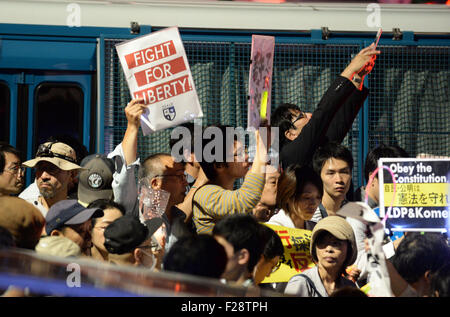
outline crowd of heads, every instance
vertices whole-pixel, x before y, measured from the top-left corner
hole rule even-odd
[[[235,180],[246,178],[247,187],[258,187],[258,178],[249,181],[246,175],[258,173],[249,159],[245,144],[233,137],[230,142],[222,142],[222,148],[216,148],[213,161],[196,161],[193,138],[179,154],[183,157],[181,161],[171,153],[154,153],[141,161],[137,175],[139,182],[156,191],[168,192],[170,196],[163,216],[150,219],[135,214],[114,199],[114,175],[119,168],[115,159],[103,154],[88,154],[81,146],[54,138],[41,144],[34,158],[22,163],[22,154],[9,144],[0,144],[0,248],[24,248],[48,255],[64,257],[87,257],[120,265],[130,265],[154,271],[174,272],[212,279],[219,279],[241,286],[258,286],[280,268],[286,250],[279,235],[268,224],[286,225],[293,228],[311,230],[310,256],[321,274],[326,271],[337,282],[343,276],[348,276],[345,270],[356,261],[358,250],[353,228],[344,218],[336,215],[336,211],[346,202],[352,184],[353,155],[347,147],[335,142],[329,142],[318,147],[308,165],[292,165],[284,169],[268,165],[260,178],[263,184],[255,201],[237,192]],[[425,293],[434,296],[449,296],[448,286],[450,254],[447,240],[440,234],[408,234],[400,244],[391,262],[404,280],[414,287],[426,288]],[[233,211],[213,218],[210,234],[199,233],[189,213],[179,219],[171,210],[189,200],[191,210],[199,201],[194,199],[197,187],[194,183],[198,179],[199,171],[203,172],[206,180],[199,186],[212,185],[224,190],[217,204],[225,204],[220,199],[235,195],[240,198],[229,206],[217,206]],[[273,114],[273,124],[279,127],[281,146],[295,139],[311,118],[311,114],[302,112],[296,105],[282,104]],[[364,173],[366,181],[373,176],[380,157],[408,157],[407,153],[399,147],[382,145],[369,152],[365,160]],[[305,281],[297,278],[288,282],[286,293],[302,294]],[[24,166],[35,170],[35,181],[22,193],[24,182]],[[327,291],[330,296],[361,296],[352,288],[342,285],[340,292]],[[378,203],[377,184],[367,189],[370,197]],[[195,126],[187,123],[184,128],[193,133]],[[211,126],[222,131],[226,135],[226,126]],[[173,236],[170,248],[166,244],[169,234]],[[170,230],[162,239],[158,232]],[[210,140],[210,136],[202,134],[202,141]],[[179,142],[179,138],[171,142],[172,149]],[[194,174],[193,181],[188,182],[188,176]],[[316,290],[319,295],[324,290]],[[19,194],[22,198],[12,197]]]

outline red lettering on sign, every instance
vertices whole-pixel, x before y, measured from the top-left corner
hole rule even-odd
[[[290,236],[288,235],[285,236],[280,234],[288,234],[288,231],[286,230],[279,230],[281,231],[276,231],[278,234],[280,238],[280,239],[285,240],[286,240],[287,244],[287,248],[292,248],[292,246],[290,242]]]
[[[125,55],[125,59],[127,63],[129,69],[162,59],[170,56],[176,53],[175,47],[173,41],[169,41],[150,47],[146,48],[142,50]]]
[[[308,254],[304,253],[292,253],[290,254],[294,265],[294,267],[297,272],[302,271],[302,272],[308,268]]]
[[[179,78],[166,82],[162,84],[151,87],[134,93],[134,99],[144,99],[144,104],[151,104],[165,100],[187,92],[193,89],[191,85],[190,86],[188,75],[186,75]]]
[[[186,65],[185,65],[183,57],[179,57],[170,61],[152,67],[136,73],[135,77],[138,87],[143,86],[160,80],[166,78],[170,76],[186,70]]]

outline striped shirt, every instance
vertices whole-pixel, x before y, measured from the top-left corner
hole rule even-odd
[[[217,185],[208,184],[199,188],[194,195],[193,200],[193,220],[198,234],[211,234],[214,226],[218,221],[228,215],[235,214],[250,213],[260,199],[262,191],[264,187],[265,180],[264,175],[248,172],[242,185],[238,190],[227,190]]]

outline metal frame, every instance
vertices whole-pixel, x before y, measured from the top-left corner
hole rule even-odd
[[[31,40],[43,41],[47,40],[56,41],[65,41],[83,43],[97,43],[96,68],[89,71],[97,71],[97,128],[95,132],[97,141],[96,146],[97,152],[103,152],[104,146],[105,76],[103,72],[105,53],[104,49],[105,39],[129,39],[161,29],[146,25],[141,26],[140,34],[132,35],[129,28],[93,27],[76,27],[41,25],[0,24],[0,35],[5,39]],[[315,29],[310,31],[298,32],[280,30],[276,31],[262,30],[258,31],[246,30],[231,30],[180,28],[181,37],[185,41],[221,42],[234,43],[251,43],[251,34],[275,35],[277,44],[308,44],[357,45],[362,48],[369,45],[375,37],[375,31],[353,32],[337,32],[324,29]],[[435,46],[450,47],[450,34],[416,34],[412,32],[401,32],[401,39],[393,38],[399,35],[392,31],[384,33],[378,45],[395,46]],[[359,114],[359,131],[358,166],[362,167],[369,148],[367,127],[369,122],[368,112],[369,108],[368,101],[366,101],[363,108]],[[359,186],[365,182],[361,173],[358,180]],[[370,74],[366,80],[366,86],[371,87]],[[11,142],[15,143],[14,135],[11,133]],[[14,107],[11,107],[11,119],[14,113]]]

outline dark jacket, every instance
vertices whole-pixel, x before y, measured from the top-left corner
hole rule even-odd
[[[296,139],[285,144],[280,152],[280,159],[282,168],[285,169],[290,165],[296,164],[303,165],[310,165],[315,151],[319,146],[331,141],[341,143],[351,128],[352,124],[364,102],[368,94],[368,90],[364,87],[362,91],[359,91],[350,80],[342,76],[338,76],[325,93],[307,125],[302,130],[300,134]]]

